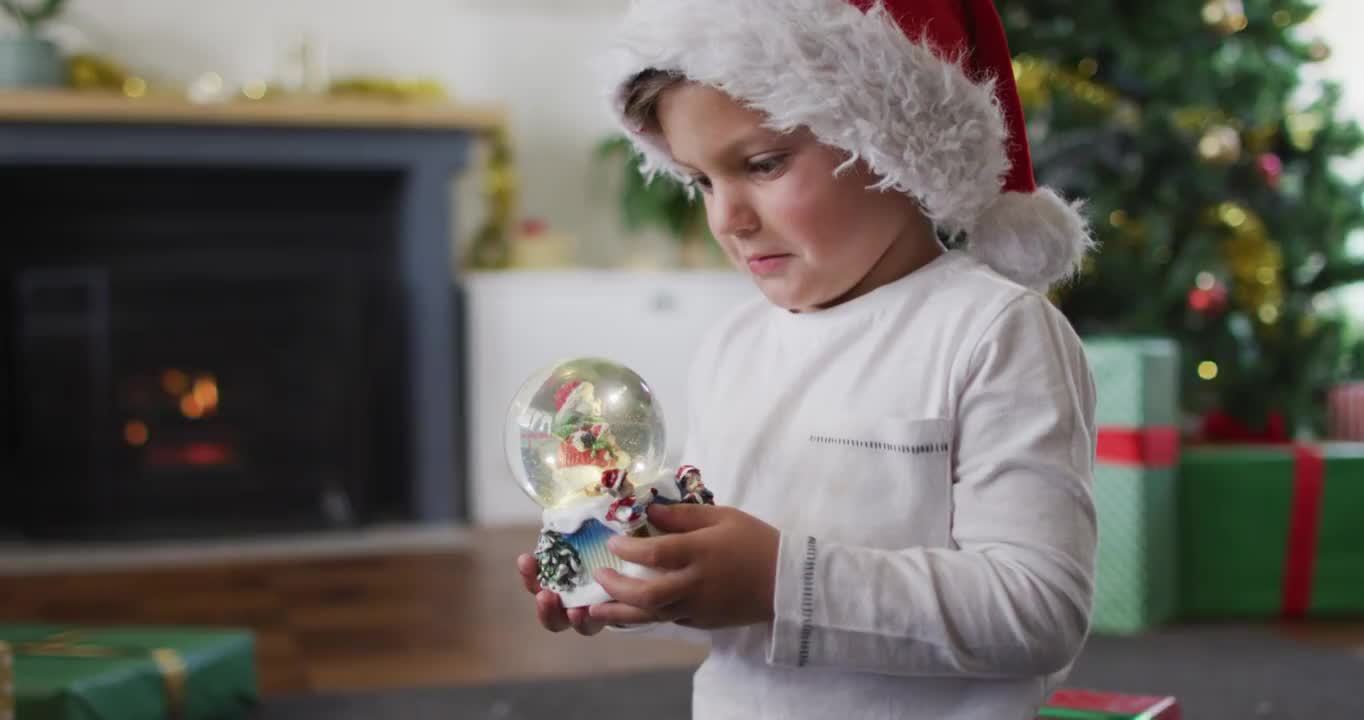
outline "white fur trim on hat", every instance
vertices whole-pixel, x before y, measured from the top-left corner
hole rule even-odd
[[[840,171],[861,159],[882,180],[874,186],[911,195],[934,225],[954,238],[977,228],[1005,236],[1000,221],[1021,218],[1010,201],[999,202],[1004,179],[1010,168],[1007,125],[991,79],[972,81],[958,59],[945,59],[924,40],[913,42],[880,2],[865,13],[845,0],[634,0],[600,64],[618,123],[641,154],[641,171],[647,178],[665,172],[685,183],[689,181],[660,140],[624,122],[625,90],[637,74],[650,69],[679,72],[693,81],[714,87],[767,115],[767,126],[782,133],[806,126],[821,143],[845,150],[851,155]],[[1020,253],[1037,252],[1048,258],[1063,256],[1060,245],[1040,237],[1031,240],[1047,246],[1028,250],[1014,242],[1012,249],[986,247],[983,238],[970,242],[973,252],[1006,276],[1041,278],[1042,270],[1017,273],[993,261],[1015,260]],[[1081,229],[1067,244],[1088,243],[1079,214],[1062,222],[1054,205],[1040,215],[1057,220],[1055,228]],[[1056,268],[1059,262],[1049,258],[1039,268]],[[1028,230],[1020,228],[1013,238],[1020,242]],[[991,222],[984,217],[992,207],[997,210]]]

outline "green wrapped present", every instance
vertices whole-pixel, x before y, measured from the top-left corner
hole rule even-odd
[[[13,656],[13,706],[19,719],[35,720],[233,720],[247,716],[259,698],[254,657],[254,638],[249,632],[229,629],[152,627],[75,627],[50,625],[0,624],[0,641],[8,645]]]
[[[1073,689],[1059,689],[1052,693],[1036,715],[1036,719],[1107,720],[1181,720],[1181,707],[1173,696],[1143,696]]]
[[[1288,616],[1364,616],[1364,527],[1360,511],[1364,506],[1364,443],[1330,443],[1321,445],[1215,446],[1189,448],[1181,459],[1180,509],[1181,555],[1181,608],[1184,615],[1197,618]]]
[[[0,641],[0,720],[15,720],[13,669],[13,660],[11,648],[7,642]]]
[[[1168,339],[1124,337],[1090,337],[1084,343],[1097,391],[1096,422],[1098,426],[1097,453],[1093,490],[1099,534],[1092,627],[1096,633],[1128,634],[1142,631],[1171,620],[1178,610],[1176,527],[1176,470],[1178,455],[1178,344]]]

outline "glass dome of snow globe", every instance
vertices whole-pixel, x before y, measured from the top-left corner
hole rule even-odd
[[[662,410],[652,389],[640,375],[623,365],[601,358],[573,358],[539,370],[524,382],[511,403],[506,420],[505,448],[512,475],[521,489],[544,509],[553,510],[586,498],[598,490],[605,470],[619,470],[647,483],[659,475],[666,450],[666,433]]]

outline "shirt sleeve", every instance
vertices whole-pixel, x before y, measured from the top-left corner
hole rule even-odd
[[[1065,670],[1077,655],[1088,630],[1097,537],[1091,490],[1095,443],[1093,383],[1081,344],[1066,319],[1041,297],[1030,292],[1010,301],[976,342],[958,386],[954,433],[952,547],[885,549],[857,547],[784,533],[781,537],[774,602],[775,616],[768,659],[773,665],[828,668],[906,676],[1011,677],[1048,675]]]

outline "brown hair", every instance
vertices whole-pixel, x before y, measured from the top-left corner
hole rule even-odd
[[[648,133],[660,133],[661,129],[657,113],[659,102],[664,92],[687,79],[680,72],[649,69],[638,74],[627,84],[625,91],[624,118],[634,127]]]

